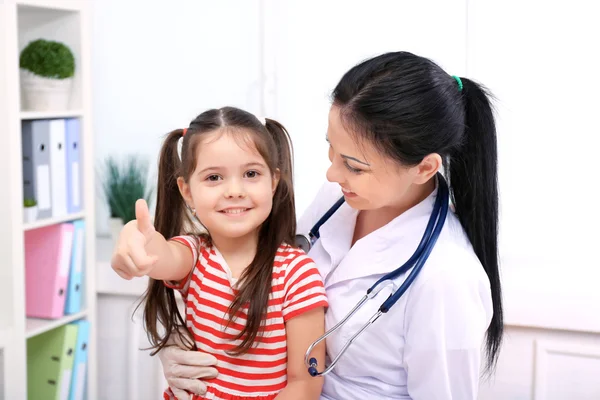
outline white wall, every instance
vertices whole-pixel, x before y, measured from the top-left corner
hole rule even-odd
[[[595,288],[600,272],[596,251],[599,238],[600,214],[594,211],[597,207],[595,176],[597,147],[600,143],[597,115],[600,104],[598,97],[600,82],[596,77],[600,67],[597,39],[600,35],[595,6],[588,2],[576,1],[572,3],[510,0],[502,2],[469,2],[469,24],[468,73],[488,85],[498,98],[500,173],[502,212],[501,248],[507,287],[527,291],[538,308],[537,315],[531,314],[530,318],[541,318],[540,324],[575,328],[574,324],[592,324],[600,330],[600,320],[588,317],[599,310],[600,296]],[[528,304],[516,304],[515,298],[508,298],[515,316]]]
[[[325,173],[329,163],[325,138],[331,92],[345,72],[360,61],[383,52],[405,50],[432,58],[453,74],[461,75],[465,72],[466,50],[466,0],[442,0],[408,1],[379,0],[370,2],[368,7],[364,1],[323,1],[313,0],[298,2],[266,0],[267,26],[265,47],[268,91],[266,101],[268,114],[280,119],[290,131],[295,146],[297,207],[301,211],[308,205],[319,187],[325,180]]]
[[[106,156],[136,153],[147,156],[152,166],[153,182],[155,182],[159,149],[164,135],[173,129],[186,127],[195,116],[206,109],[232,105],[258,113],[259,103],[259,47],[258,0],[242,1],[229,0],[216,2],[179,0],[166,2],[155,0],[104,0],[93,2],[93,20],[92,51],[94,127],[96,138],[96,158],[100,167]],[[108,213],[104,200],[99,200],[97,215],[98,230],[106,233]]]

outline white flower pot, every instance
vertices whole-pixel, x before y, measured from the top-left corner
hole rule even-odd
[[[37,206],[33,206],[31,207],[24,207],[23,212],[23,217],[24,223],[29,223],[33,222],[37,220],[38,211],[38,207]]]
[[[72,88],[73,78],[61,79],[52,79],[39,76],[27,70],[21,69],[21,85],[23,100],[23,109],[29,111],[59,111],[68,109],[70,101]]]
[[[109,221],[109,227],[112,240],[116,243],[122,230],[124,226],[123,220],[119,218],[110,218]]]

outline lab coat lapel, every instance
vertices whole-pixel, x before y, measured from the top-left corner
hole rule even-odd
[[[342,259],[346,256],[350,249],[354,231],[358,211],[351,208],[347,203],[343,203],[340,207],[320,229],[320,241],[323,248],[328,254],[330,258],[330,265],[326,266],[319,266],[321,271],[324,272],[323,277],[325,279],[334,271]]]
[[[356,221],[356,212],[351,225],[350,221],[336,220],[323,233],[323,246],[327,245],[326,251],[330,252],[330,248],[336,253],[332,260],[334,266],[339,262],[338,266],[333,268],[325,277],[325,287],[330,287],[341,282],[372,276],[374,282],[380,277],[400,267],[413,255],[422,237],[433,208],[436,191],[432,195],[416,206],[396,218],[386,225],[356,242],[354,246],[350,247]]]

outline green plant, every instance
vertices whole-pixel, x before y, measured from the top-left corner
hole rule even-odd
[[[23,203],[25,208],[33,207],[37,205],[37,203],[35,199],[29,198],[25,198]]]
[[[110,156],[105,159],[103,178],[103,191],[110,210],[110,216],[113,218],[121,218],[124,224],[135,219],[135,202],[139,199],[145,199],[148,203],[153,191],[148,182],[148,163],[137,156],[127,156],[123,162],[119,162],[115,157]]]
[[[22,51],[20,55],[20,67],[33,73],[40,76],[55,79],[63,79],[73,77],[75,69],[75,60],[72,52],[67,46],[59,42],[39,39],[29,43]]]

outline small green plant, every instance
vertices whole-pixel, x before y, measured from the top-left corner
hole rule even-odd
[[[25,208],[33,207],[37,205],[37,203],[35,199],[29,198],[25,198],[23,203]]]
[[[127,156],[123,162],[119,162],[115,157],[110,156],[105,160],[103,176],[103,191],[109,207],[111,218],[121,218],[124,224],[135,219],[135,202],[139,199],[145,199],[148,203],[153,191],[148,182],[148,163],[137,156]]]
[[[66,79],[74,76],[75,68],[75,60],[72,52],[67,46],[59,42],[39,39],[31,42],[23,49],[20,55],[20,68],[27,70],[37,75],[48,78],[55,79]]]

